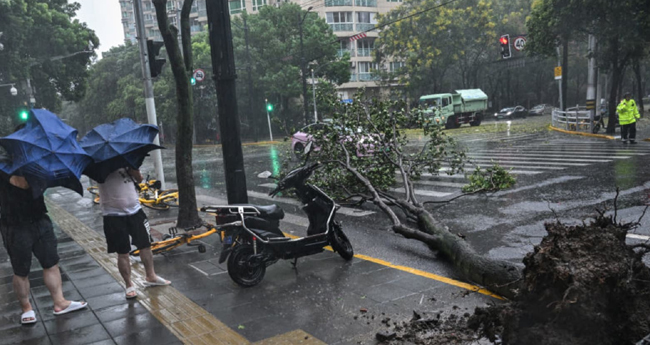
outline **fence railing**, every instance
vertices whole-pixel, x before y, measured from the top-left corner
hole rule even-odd
[[[333,31],[335,32],[340,31],[353,31],[353,25],[355,24],[349,23],[330,23],[329,25],[331,26]]]
[[[552,113],[552,125],[557,128],[566,130],[590,133],[597,133],[600,128],[600,126],[594,119],[591,111],[587,110],[563,111],[555,108]]]

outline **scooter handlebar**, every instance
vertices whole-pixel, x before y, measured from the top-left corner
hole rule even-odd
[[[315,170],[320,166],[320,162],[316,162],[309,166],[294,170],[291,172],[281,180],[278,183],[275,189],[268,194],[273,197],[283,190],[295,185],[295,180],[306,180],[312,173]]]

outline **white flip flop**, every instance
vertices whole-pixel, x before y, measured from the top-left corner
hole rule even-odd
[[[128,288],[127,288],[125,292],[125,295],[126,299],[132,299],[137,298],[136,286],[132,286]],[[135,293],[135,294],[130,296],[131,293]]]
[[[171,281],[169,281],[159,276],[157,276],[155,282],[144,281],[144,285],[148,287],[159,286],[171,285]]]
[[[32,324],[37,322],[36,315],[34,311],[35,310],[29,310],[21,315],[21,324],[25,325],[28,324]]]
[[[87,303],[83,302],[71,301],[70,305],[67,308],[62,310],[58,312],[54,311],[54,315],[61,315],[76,311],[87,307]]]

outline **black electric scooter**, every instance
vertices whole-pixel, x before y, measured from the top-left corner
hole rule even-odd
[[[268,195],[274,196],[282,191],[293,189],[303,204],[303,209],[310,221],[306,237],[296,238],[286,237],[279,227],[279,222],[284,216],[284,211],[277,205],[262,206],[247,204],[207,206],[201,208],[202,211],[216,214],[217,227],[221,233],[223,248],[218,262],[223,263],[227,259],[227,268],[229,276],[238,284],[245,287],[254,286],[262,281],[267,267],[281,259],[294,259],[294,266],[298,258],[323,252],[325,247],[329,245],[345,260],[351,260],[354,256],[352,245],[342,230],[340,223],[335,220],[336,211],[340,208],[329,196],[316,186],[305,182],[319,166],[319,162],[308,165],[304,165],[293,170],[277,183],[277,187]],[[269,178],[271,173],[267,171],[257,177]],[[312,146],[308,144],[305,150],[308,156]]]

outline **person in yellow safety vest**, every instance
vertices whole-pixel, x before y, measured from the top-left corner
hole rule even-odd
[[[620,103],[617,108],[619,119],[619,123],[621,127],[621,140],[625,145],[628,141],[632,144],[636,144],[635,140],[636,134],[636,120],[640,118],[640,115],[635,101],[631,97],[631,93],[627,91],[624,95],[625,97]]]

